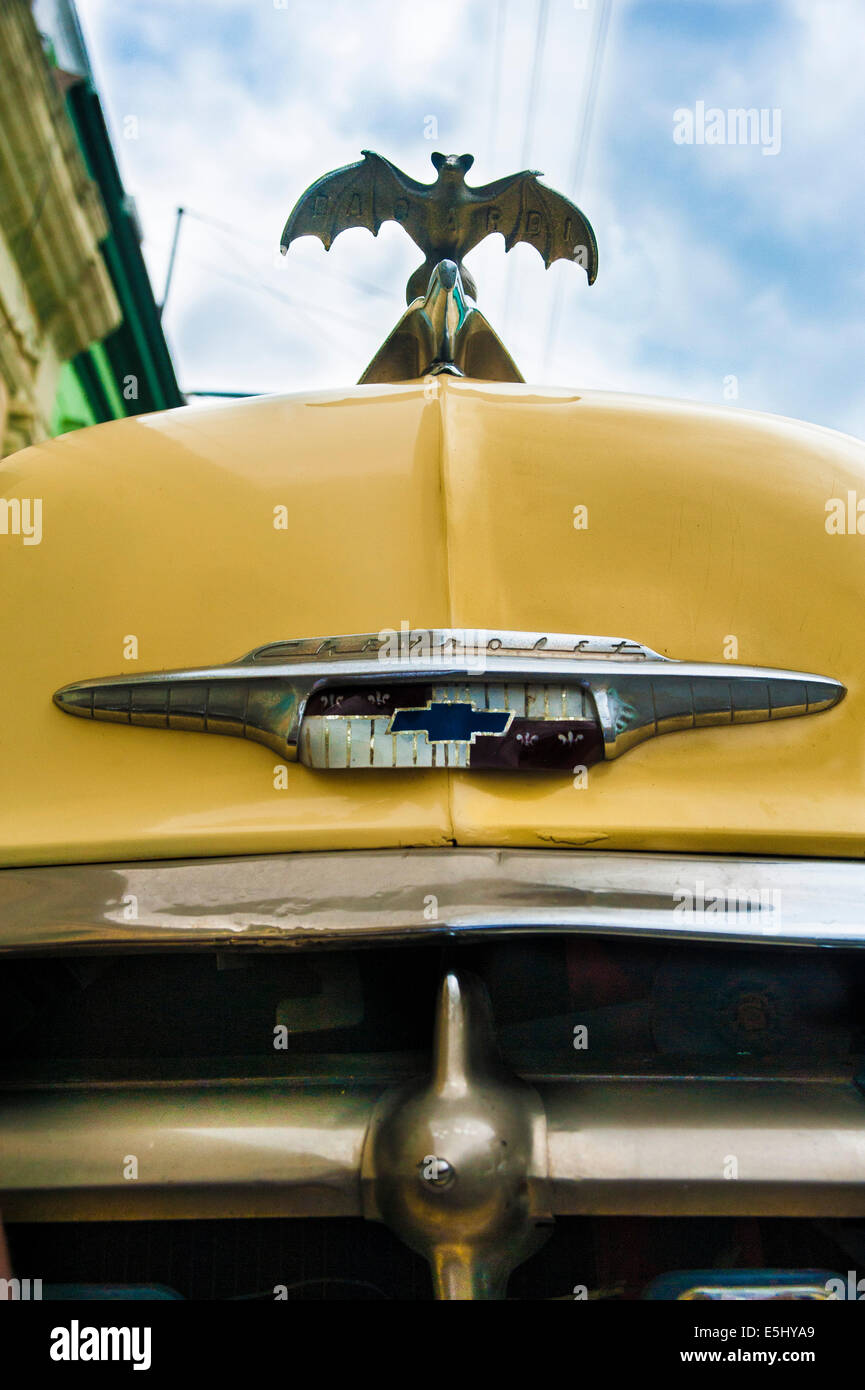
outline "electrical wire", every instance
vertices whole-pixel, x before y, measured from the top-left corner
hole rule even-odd
[[[581,117],[576,129],[569,181],[568,192],[574,203],[579,201],[590,145],[598,92],[611,10],[611,0],[601,0],[596,9],[591,54]],[[551,361],[559,326],[564,295],[556,293],[553,297],[549,319],[544,356],[544,370],[546,371]]]
[[[348,360],[356,367],[357,360],[341,339],[313,320],[311,314],[331,313],[322,306],[301,301],[261,281],[245,276],[235,274],[196,255],[190,256],[187,251],[186,260],[229,283],[267,295],[288,306],[314,331],[317,340],[323,340]],[[357,331],[369,333],[369,327],[345,317],[345,323]],[[263,391],[249,394],[265,394]],[[159,245],[159,241],[154,241],[153,245]]]
[[[521,166],[524,170],[528,166],[533,144],[534,130],[549,15],[549,0],[538,0],[533,62],[524,125],[521,161]],[[512,274],[507,280],[503,319],[506,334],[509,325],[514,277]]]
[[[226,279],[255,288],[292,307],[316,315],[324,315],[329,319],[335,319],[356,330],[365,334],[369,334],[369,324],[365,321],[327,305],[304,300],[275,286],[260,278],[258,270],[247,261],[234,255],[247,274],[245,278],[211,266],[209,268]],[[204,266],[204,262],[199,259],[197,264]]]
[[[534,128],[549,15],[549,0],[539,0],[531,81],[525,121],[522,154],[522,167],[528,167],[533,145]]]
[[[247,271],[247,275],[239,275],[187,251],[186,260],[226,281],[242,287],[255,289],[305,314],[324,315],[328,318],[338,320],[358,332],[369,334],[368,323],[325,305],[300,299],[259,278],[258,273],[246,262],[241,262]],[[151,244],[158,247],[166,244],[158,239],[150,238]],[[332,341],[345,351],[344,344],[334,337]],[[331,336],[324,332],[323,337]]]
[[[264,248],[264,241],[253,237],[243,230],[221,220],[187,207],[183,209],[186,215],[203,224],[219,230],[228,235],[260,250]],[[353,277],[340,275],[322,267],[314,265],[307,265],[303,268],[319,275],[326,274],[329,280],[335,280],[381,298],[392,298],[391,291],[379,285]]]
[[[491,166],[494,166],[498,143],[498,130],[504,45],[507,17],[507,0],[495,0],[496,10],[495,36],[493,46],[493,73],[491,93],[490,116],[487,143],[487,153]]]

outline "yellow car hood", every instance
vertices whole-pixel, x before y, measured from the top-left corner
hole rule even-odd
[[[442,843],[861,856],[865,842],[865,537],[827,531],[827,503],[865,497],[865,445],[837,433],[775,417],[623,395],[569,392],[439,378],[436,383],[372,387],[182,410],[97,426],[24,451],[3,461],[0,497],[42,500],[42,541],[0,534],[3,666],[0,672],[0,844],[4,864],[56,863]],[[57,687],[87,678],[222,663],[278,639],[398,629],[403,622],[415,628],[465,627],[626,636],[678,659],[739,662],[833,675],[849,689],[840,706],[811,717],[666,735],[592,770],[585,788],[554,774],[314,771],[294,763],[281,775],[269,750],[241,740],[87,722],[66,717],[51,702]]]

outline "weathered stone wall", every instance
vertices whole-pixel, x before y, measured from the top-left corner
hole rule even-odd
[[[119,323],[122,315],[98,245],[109,229],[98,188],[89,177],[61,94],[62,75],[48,63],[28,0],[4,0],[0,8],[0,250],[0,377],[7,408],[0,407],[0,454],[5,455],[48,436],[60,365],[92,343],[107,336]]]

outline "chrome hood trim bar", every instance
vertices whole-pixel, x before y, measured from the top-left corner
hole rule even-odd
[[[347,753],[339,767],[468,766],[471,758],[457,757],[475,742],[474,736],[460,740],[450,758],[417,760],[418,732],[414,732],[414,758],[400,759],[394,720],[400,709],[400,686],[423,687],[423,701],[463,702],[467,709],[516,713],[507,686],[517,684],[521,731],[512,730],[504,766],[534,766],[528,748],[545,736],[554,744],[562,738],[561,759],[541,763],[545,769],[564,770],[587,760],[569,751],[569,745],[583,739],[593,758],[612,759],[656,735],[721,725],[763,722],[827,711],[844,697],[845,687],[834,679],[814,674],[731,664],[673,661],[627,638],[460,629],[409,630],[272,643],[228,664],[76,682],[57,691],[53,700],[64,713],[99,721],[243,737],[264,744],[286,759],[326,767],[337,766],[301,736],[311,697],[346,688],[354,692],[385,687],[385,705],[347,717],[325,703],[313,717],[328,722],[345,743],[347,719],[357,719],[366,741],[394,739],[388,762],[376,761],[373,751],[361,761]],[[586,693],[589,709],[568,705],[568,691]],[[416,706],[418,698],[407,693],[403,705]],[[440,736],[429,733],[431,748]],[[440,748],[455,742],[442,738]]]
[[[0,869],[0,952],[23,953],[72,948],[289,947],[419,940],[445,935],[503,935],[576,933],[852,947],[865,946],[865,861],[645,854],[557,849],[446,848],[303,853],[235,858]]]

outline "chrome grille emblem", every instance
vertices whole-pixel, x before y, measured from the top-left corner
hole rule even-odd
[[[843,699],[845,687],[830,677],[764,668],[672,661],[629,639],[511,632],[426,631],[275,642],[227,665],[87,681],[64,687],[53,698],[62,711],[89,719],[243,737],[265,744],[285,759],[324,769],[427,768],[570,770],[617,757],[647,739],[663,734],[712,726],[770,721],[826,711]]]
[[[301,728],[299,759],[307,766],[323,768],[472,768],[529,767],[539,769],[571,769],[579,752],[585,765],[598,760],[599,734],[592,698],[577,685],[476,682],[462,684],[434,685],[426,689],[394,685],[387,689],[330,691],[309,699]]]

